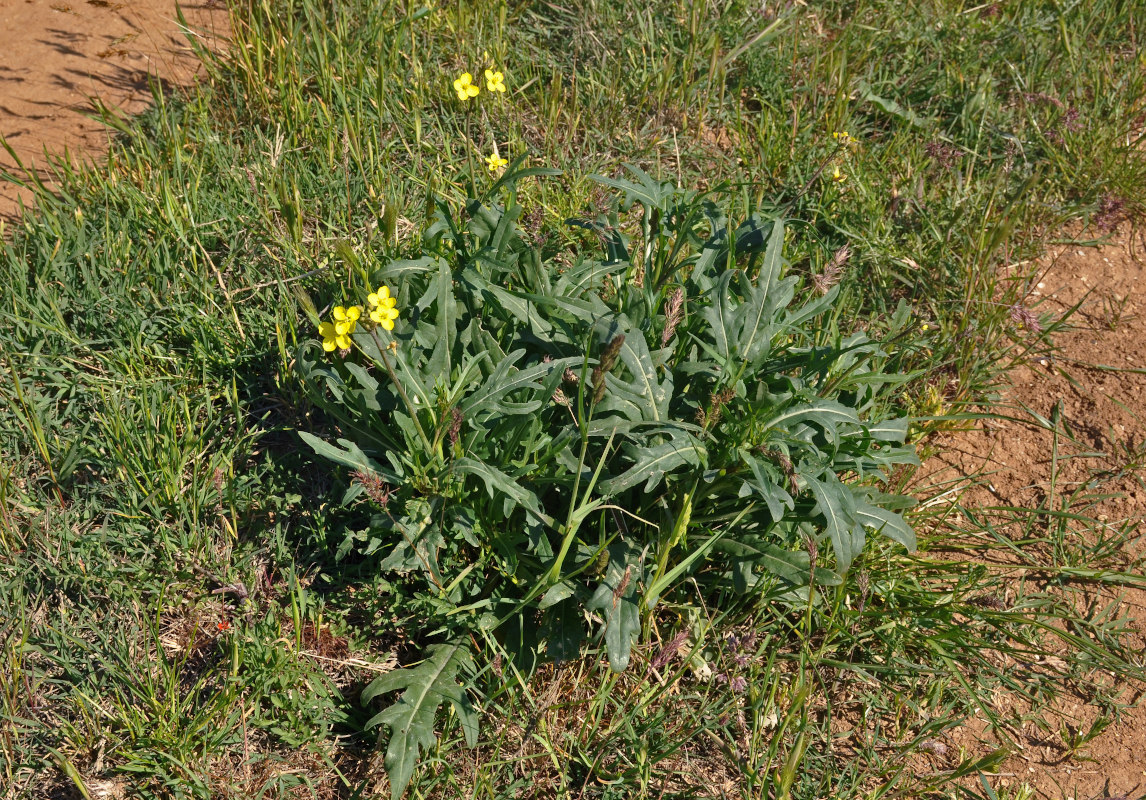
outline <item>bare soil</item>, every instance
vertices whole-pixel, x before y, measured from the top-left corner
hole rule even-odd
[[[936,451],[924,467],[927,479],[939,492],[961,487],[961,505],[1005,525],[1018,516],[1008,509],[1064,508],[1092,520],[1067,520],[1056,535],[1047,516],[1023,537],[1032,542],[1021,556],[984,550],[983,558],[1001,564],[1036,563],[1063,566],[1070,553],[1092,551],[1094,561],[1064,565],[1084,569],[1100,567],[1141,576],[1146,558],[1146,256],[1146,236],[1125,226],[1097,246],[1064,245],[1053,248],[1039,264],[1042,273],[1026,304],[1049,322],[1066,318],[1066,328],[1053,334],[1053,347],[1031,349],[1024,364],[1011,370],[999,404],[986,410],[1006,417],[979,420],[971,430],[942,434],[929,443]],[[996,791],[1032,786],[1036,797],[1089,799],[1146,797],[1146,709],[1140,703],[1144,688],[1112,673],[1099,679],[1130,706],[1103,734],[1072,751],[1063,740],[1062,731],[1086,733],[1101,713],[1087,693],[1069,687],[1051,707],[1034,714],[1010,697],[993,698],[991,710],[1000,716],[1024,720],[1007,731],[1011,740],[985,734],[985,714],[970,722],[943,747],[949,760],[959,751],[976,758],[1004,745],[1013,753],[991,780]],[[1079,580],[1072,600],[1080,611],[1126,617],[1131,647],[1146,660],[1146,590]],[[1039,667],[1063,676],[1074,653],[1065,648]],[[1100,553],[1102,540],[1119,543],[1113,552]],[[1101,232],[1079,231],[1077,239],[1101,236]],[[1058,536],[1064,544],[1057,553],[1052,543]],[[1031,573],[1016,571],[1016,582]]]
[[[142,112],[152,101],[152,82],[156,82],[166,90],[191,82],[201,66],[177,20],[174,0],[0,0],[0,134],[25,166],[33,166],[48,180],[46,151],[57,157],[67,151],[72,158],[98,162],[113,131],[99,120],[93,99],[125,116]],[[206,43],[219,41],[228,34],[226,4],[208,0],[190,0],[180,5],[192,32]],[[5,181],[0,181],[0,219],[14,217],[21,201],[28,202],[28,193]],[[0,172],[15,170],[15,160],[0,147]]]

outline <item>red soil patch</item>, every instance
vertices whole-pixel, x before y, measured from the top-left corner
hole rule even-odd
[[[143,111],[152,101],[150,82],[158,79],[165,87],[187,85],[201,68],[176,17],[175,3],[171,0],[0,0],[0,134],[26,166],[35,165],[44,176],[45,150],[57,156],[67,150],[72,157],[96,161],[106,149],[112,130],[84,114],[94,114],[93,97],[109,108],[128,115]],[[181,6],[190,27],[209,41],[227,35],[227,6],[210,0],[193,0]],[[20,199],[27,203],[28,193],[0,180],[0,218],[15,216]],[[10,154],[0,147],[0,172],[13,170],[16,165]]]

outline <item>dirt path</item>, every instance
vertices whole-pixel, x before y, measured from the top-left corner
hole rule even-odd
[[[152,100],[149,79],[157,78],[165,85],[185,85],[200,68],[177,21],[174,0],[0,0],[0,133],[25,165],[45,166],[44,148],[57,155],[66,149],[75,156],[98,160],[106,149],[110,129],[85,115],[95,113],[90,97],[127,115],[143,111]],[[190,0],[181,6],[190,27],[218,38],[227,33],[226,5],[210,0]],[[0,181],[0,219],[13,217],[20,199],[28,199],[10,183]],[[0,147],[0,171],[14,169],[14,160]]]
[[[1142,576],[1146,559],[1146,234],[1125,227],[1099,247],[1059,246],[1040,262],[1041,275],[1026,303],[1047,321],[1068,316],[1070,328],[1054,335],[1054,350],[1030,352],[1028,365],[1012,370],[1000,405],[989,410],[1010,418],[982,420],[970,431],[944,434],[931,443],[938,451],[925,465],[931,482],[942,492],[963,485],[962,503],[1006,530],[1013,539],[1026,541],[1021,552],[987,553],[1005,564],[1043,564],[1088,569],[1100,567]],[[1004,745],[1013,753],[992,781],[995,789],[1013,792],[1027,782],[1039,798],[1091,800],[1146,796],[1146,707],[1129,708],[1103,734],[1072,751],[1063,741],[1063,730],[1086,733],[1100,716],[1092,697],[1065,679],[1074,653],[1065,649],[1033,667],[1060,677],[1066,691],[1050,706],[1035,713],[1009,696],[994,697],[992,712],[1015,721],[1008,729],[1012,741],[978,736],[986,720],[974,720],[949,743],[978,757]],[[1129,645],[1146,660],[1146,590],[1073,580],[1063,598],[1085,617],[1125,617]],[[1099,681],[1123,703],[1140,701],[1144,688],[1108,673]],[[1031,515],[1010,510],[1043,508],[1068,511],[1086,519]],[[1032,573],[1015,571],[1016,585]],[[1023,519],[1036,521],[1028,528],[1020,528]],[[1015,663],[1016,671],[1033,666]]]

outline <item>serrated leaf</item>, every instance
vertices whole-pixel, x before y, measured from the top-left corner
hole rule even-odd
[[[602,279],[624,269],[626,265],[622,263],[605,263],[594,260],[584,260],[578,262],[572,267],[560,275],[555,285],[555,294],[562,296],[577,296],[600,287]]]
[[[319,455],[344,466],[357,470],[376,473],[385,480],[392,483],[399,483],[400,479],[391,471],[382,467],[375,461],[367,456],[354,442],[344,439],[337,439],[338,444],[344,449],[339,448],[306,431],[297,431],[298,435]]]
[[[795,504],[789,492],[771,478],[757,459],[743,448],[739,451],[741,458],[749,467],[753,476],[753,480],[744,482],[751,490],[763,498],[773,521],[777,522],[784,518],[785,512],[793,509]]]
[[[454,296],[452,272],[448,263],[441,261],[437,277],[428,290],[427,295],[433,293],[436,306],[436,339],[432,354],[426,366],[426,373],[430,375],[450,376],[452,370],[451,357],[456,331],[457,304]]]
[[[651,422],[660,422],[667,419],[673,387],[671,372],[666,370],[667,376],[664,381],[660,381],[643,333],[629,323],[625,338],[620,349],[620,358],[632,376],[630,387],[643,401],[641,405],[644,419]]]
[[[756,537],[742,537],[738,539],[726,539],[716,545],[716,549],[731,556],[735,564],[743,563],[758,564],[770,573],[793,585],[800,586],[807,585],[811,578],[810,557],[806,551],[791,551],[761,540]],[[842,582],[842,577],[831,571],[817,566],[815,582],[819,585],[837,585]]]
[[[865,431],[873,440],[884,441],[902,443],[906,438],[909,427],[909,417],[900,417],[893,419],[888,419],[877,423],[863,426]]]
[[[525,354],[525,350],[519,349],[510,353],[497,364],[492,372],[479,388],[467,396],[459,405],[461,412],[468,417],[487,411],[504,414],[511,413],[501,401],[506,396],[513,392],[529,388],[541,388],[541,381],[555,370],[562,371],[567,367],[580,363],[581,359],[574,357],[568,357],[534,365],[523,370],[516,369],[515,365]]]
[[[770,343],[772,323],[771,319],[776,309],[787,304],[791,297],[792,281],[780,282],[779,277],[783,267],[782,250],[784,239],[784,225],[782,220],[775,220],[756,282],[747,290],[745,302],[737,310],[736,328],[738,351],[741,359],[751,362],[760,357],[762,350]]]
[[[437,521],[441,500],[435,500],[432,504],[418,498],[407,504],[407,514],[394,524],[394,529],[403,540],[379,565],[379,570],[403,573],[421,569],[437,584],[441,585],[441,576],[437,558],[439,549],[446,544],[440,526]]]
[[[466,457],[453,461],[453,467],[456,471],[472,474],[482,479],[490,496],[496,498],[499,492],[503,498],[503,513],[508,517],[515,505],[520,505],[546,524],[552,526],[553,522],[552,518],[540,511],[537,495],[524,488],[505,473],[483,462]]]
[[[638,167],[628,162],[623,165],[636,177],[641,181],[640,185],[621,179],[617,179],[595,174],[589,176],[591,180],[620,190],[625,193],[625,199],[626,207],[631,206],[633,202],[639,202],[644,205],[650,210],[660,208],[666,198],[673,194],[672,184],[658,182]]]
[[[429,646],[427,659],[416,667],[395,670],[378,677],[363,691],[362,700],[366,704],[379,695],[404,689],[400,698],[366,723],[367,729],[383,724],[389,727],[391,732],[384,763],[390,779],[392,800],[400,798],[409,784],[421,750],[431,748],[435,743],[434,720],[439,706],[448,700],[459,714],[468,741],[476,741],[476,719],[462,687],[456,681],[456,670],[468,660],[469,654],[460,643]]]
[[[737,273],[733,270],[728,270],[720,275],[708,294],[711,303],[703,310],[702,315],[709,324],[709,329],[712,335],[714,353],[726,365],[731,365],[732,357],[731,342],[735,340],[734,326],[735,322],[735,309],[730,296],[730,282]]]
[[[375,274],[376,283],[395,283],[397,279],[403,276],[423,273],[435,269],[441,259],[430,256],[424,256],[416,259],[391,261]]]

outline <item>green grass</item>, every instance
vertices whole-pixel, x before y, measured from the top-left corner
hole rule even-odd
[[[740,209],[763,206],[789,216],[792,269],[810,280],[847,244],[839,327],[879,330],[902,302],[919,325],[901,349],[902,370],[918,373],[895,402],[925,421],[987,396],[1001,366],[1036,344],[1009,315],[1030,286],[1022,265],[1068,222],[1093,218],[1107,197],[1140,214],[1146,170],[1140,147],[1146,76],[1135,38],[1141,2],[1042,3],[860,2],[793,5],[774,18],[752,3],[492,3],[432,6],[294,0],[234,5],[232,48],[208,62],[208,81],[129,122],[103,169],[57,164],[57,191],[38,191],[35,212],[8,224],[0,260],[0,702],[0,782],[17,799],[120,780],[139,797],[364,797],[381,780],[358,692],[379,670],[420,657],[419,597],[381,577],[374,558],[338,553],[362,521],[340,502],[349,476],[316,464],[292,431],[323,427],[291,370],[297,342],[314,335],[292,292],[303,286],[320,307],[339,300],[349,279],[339,242],[370,266],[412,252],[436,194],[460,204],[471,166],[496,149],[564,173],[523,187],[520,198],[549,255],[595,247],[587,233],[563,224],[599,204],[589,173],[615,174],[626,160],[690,188],[726,184]],[[1137,579],[1118,553],[1130,529],[1087,551],[1062,529],[1087,529],[1090,504],[1081,495],[1051,507],[993,512],[934,505],[916,515],[921,551],[908,556],[873,542],[838,591],[805,617],[732,595],[668,607],[624,674],[612,674],[600,652],[528,675],[484,643],[472,684],[485,726],[477,750],[465,749],[455,718],[440,719],[441,738],[416,775],[410,796],[704,797],[725,786],[731,797],[938,797],[958,782],[974,794],[992,762],[964,761],[921,783],[908,768],[912,752],[956,726],[997,689],[1025,698],[1034,713],[1071,685],[1091,686],[1106,717],[1115,718],[1124,699],[1095,683],[1098,668],[1141,676],[1141,656],[1126,651],[1122,620],[1075,610],[1082,579],[1114,586]],[[510,91],[466,115],[449,86],[464,68],[479,76],[484,52],[505,74]],[[1062,674],[1016,672],[999,665],[1057,651],[1064,643],[1080,652]],[[1031,580],[1017,580],[979,556],[996,551],[1030,553]],[[689,638],[655,675],[647,664],[679,630]],[[847,130],[857,146],[841,149],[830,134]],[[755,633],[750,652],[727,641]]]

